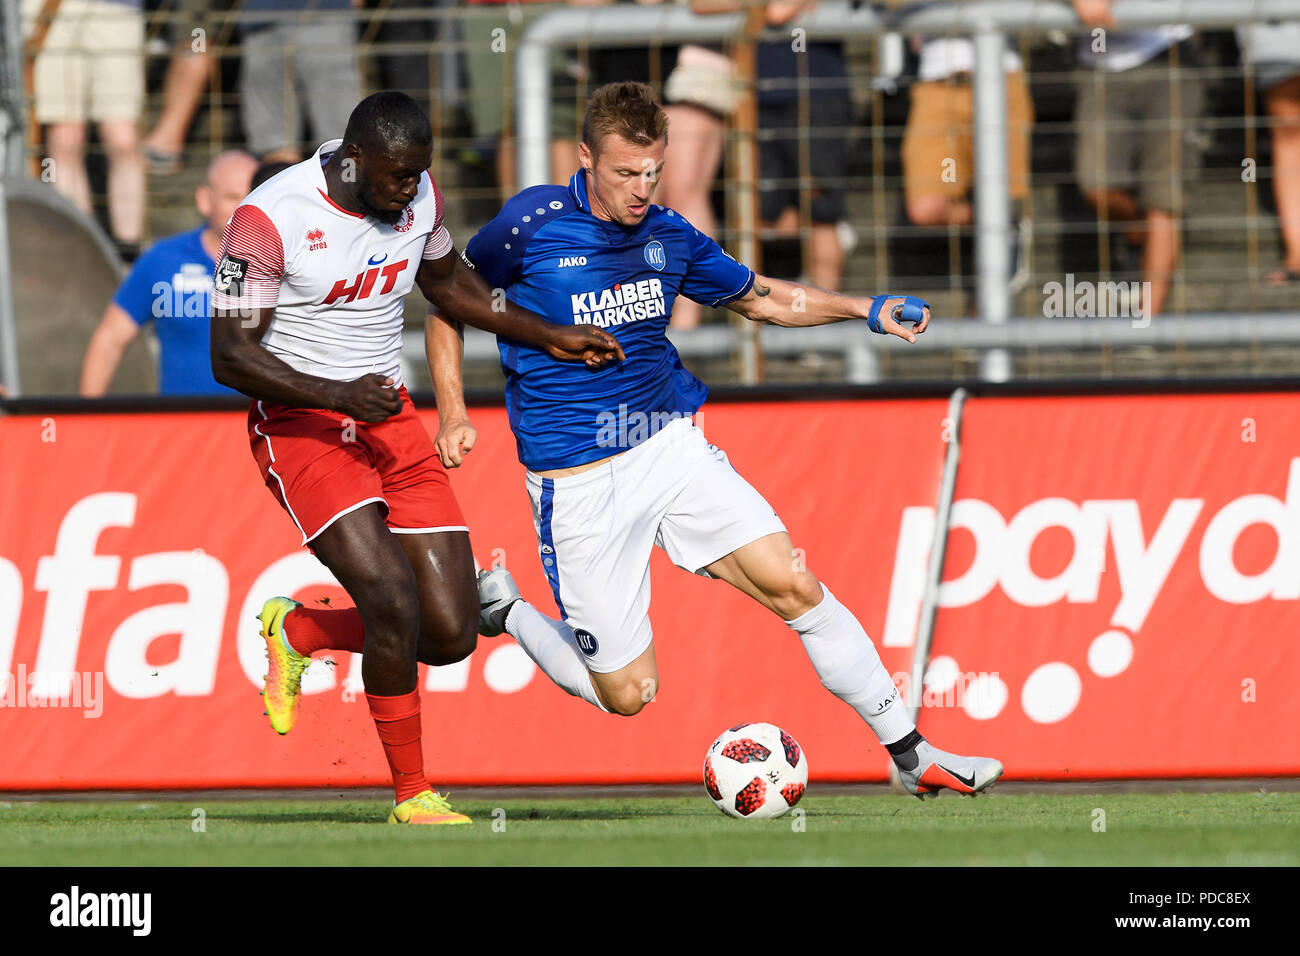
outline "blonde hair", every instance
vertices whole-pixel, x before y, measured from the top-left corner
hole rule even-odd
[[[613,133],[636,145],[647,146],[667,136],[667,117],[650,86],[643,83],[627,81],[603,85],[590,94],[583,121],[582,140],[594,155],[598,152],[600,144],[606,135]]]

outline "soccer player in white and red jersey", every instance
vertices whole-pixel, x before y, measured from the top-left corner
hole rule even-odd
[[[355,601],[355,609],[308,609],[287,598],[271,598],[260,615],[269,658],[264,700],[274,730],[287,734],[296,720],[300,679],[315,650],[359,651],[368,704],[392,771],[396,798],[389,823],[468,824],[426,780],[423,761],[416,661],[442,666],[465,658],[475,649],[478,605],[468,530],[439,459],[438,446],[464,450],[473,444],[460,385],[461,321],[526,342],[559,360],[579,361],[595,368],[624,357],[613,336],[589,326],[558,327],[519,307],[494,301],[482,279],[462,264],[443,221],[443,200],[429,173],[433,140],[428,118],[408,95],[387,90],[366,98],[353,110],[343,139],[324,143],[315,155],[271,178],[248,195],[228,224],[214,278],[211,348],[214,377],[253,398],[248,421],[251,448],[267,486],[295,523],[303,539]],[[425,329],[441,422],[437,446],[423,429],[404,386],[400,364],[404,296],[416,285],[446,318],[431,316]]]

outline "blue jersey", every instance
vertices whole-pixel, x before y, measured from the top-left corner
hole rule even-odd
[[[159,343],[159,390],[161,394],[238,394],[216,382],[211,369],[209,337],[210,321],[209,301],[215,263],[201,243],[201,227],[157,242],[140,257],[116,293],[113,301],[139,325],[153,320]]]
[[[713,307],[747,294],[755,275],[672,210],[653,204],[641,223],[631,228],[593,216],[588,202],[585,173],[580,169],[568,186],[536,186],[519,193],[466,245],[465,258],[493,288],[504,289],[508,300],[557,324],[593,324],[616,336],[627,358],[594,371],[581,362],[560,361],[529,345],[499,336],[498,342],[507,383],[506,403],[521,462],[534,471],[575,466],[611,456],[641,443],[673,419],[694,414],[707,398],[708,388],[686,369],[665,333],[677,294]]]

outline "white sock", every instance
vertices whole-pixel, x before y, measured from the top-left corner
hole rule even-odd
[[[529,656],[550,679],[569,694],[583,699],[605,712],[609,712],[597,697],[584,657],[578,647],[573,631],[566,623],[547,617],[525,601],[519,600],[513,604],[506,618],[505,627]]]
[[[800,635],[804,647],[824,687],[855,709],[884,745],[900,740],[916,728],[872,642],[858,621],[823,584],[824,600],[814,608],[786,624]]]

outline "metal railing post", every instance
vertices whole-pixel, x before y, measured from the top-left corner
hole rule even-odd
[[[975,68],[973,77],[975,169],[975,207],[978,315],[985,324],[996,326],[1005,325],[1009,316],[1009,238],[1010,208],[1007,151],[1007,114],[1003,58],[1005,43],[1003,35],[986,23],[974,34]],[[981,355],[981,378],[1001,383],[1011,377],[1010,353],[1003,349],[992,349]]]
[[[517,158],[518,189],[522,189],[550,182],[549,158],[550,101],[551,97],[549,67],[550,41],[531,30],[522,37],[516,57],[516,120],[515,127]]]
[[[0,383],[11,397],[18,397],[22,392],[19,372],[12,261],[9,241],[7,197],[8,193],[4,177],[0,175]]]

